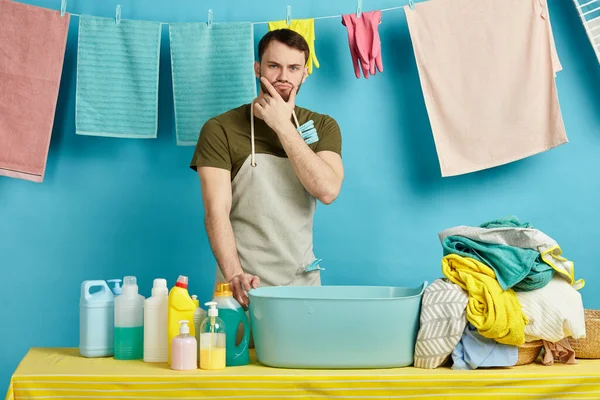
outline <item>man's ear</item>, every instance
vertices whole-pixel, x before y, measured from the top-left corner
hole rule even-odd
[[[308,76],[308,67],[305,67],[304,70],[303,76],[302,83],[304,83]]]
[[[254,66],[255,77],[258,78],[260,78],[260,63],[257,61],[255,61]]]

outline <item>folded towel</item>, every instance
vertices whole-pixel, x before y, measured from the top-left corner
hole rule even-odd
[[[491,228],[506,227],[529,228],[534,228],[527,222],[522,222],[515,216],[509,216],[503,217],[498,219],[485,222],[480,225],[481,228]]]
[[[481,335],[472,324],[468,324],[465,329],[460,341],[455,348],[452,353],[453,364],[452,369],[461,370],[471,370],[483,367],[501,367],[514,366],[518,360],[518,347],[499,343],[492,339],[486,338]]]
[[[584,286],[585,282],[581,279],[575,281],[574,276],[574,263],[561,256],[563,252],[557,242],[537,229],[530,228],[508,227],[502,227],[490,228],[463,226],[458,226],[443,231],[438,234],[439,238],[442,243],[448,236],[461,236],[475,241],[534,250],[540,253],[541,259],[558,273],[557,275],[569,282],[575,289],[579,290]]]
[[[160,22],[122,20],[117,24],[115,19],[84,16],[80,16],[77,70],[76,108],[76,134],[83,135],[129,138],[156,138],[158,122],[158,87],[161,32]]]
[[[421,306],[420,325],[415,347],[414,360],[414,366],[418,368],[432,369],[440,366],[448,359],[459,340],[467,323],[465,312],[468,299],[467,295],[459,286],[444,279],[438,279],[424,290]]]
[[[543,339],[544,353],[542,363],[545,365],[553,365],[555,360],[567,364],[577,364],[575,351],[572,348],[567,338],[565,338],[557,342],[549,342]]]
[[[441,242],[444,249],[444,255],[455,254],[473,258],[484,263],[495,271],[498,282],[504,291],[512,287],[516,291],[524,291],[537,289],[546,285],[552,278],[554,274],[552,267],[542,261],[540,255],[537,251],[498,244],[483,243],[460,236],[448,236]]]
[[[224,112],[252,101],[256,96],[256,80],[254,70],[254,45],[253,24],[245,22],[240,23],[214,23],[210,27],[205,23],[175,23],[169,25],[171,45],[171,55],[177,141],[177,145],[196,145],[202,127],[206,121]]]
[[[442,176],[460,175],[505,164],[546,151],[568,142],[559,104],[554,73],[561,68],[553,41],[546,0],[501,1],[495,0],[416,1],[414,7],[404,7],[426,105],[436,145]]]
[[[469,298],[466,313],[468,321],[476,327],[483,336],[507,345],[522,345],[525,341],[525,326],[528,320],[523,314],[520,304],[513,290],[503,291],[496,279],[494,271],[489,267],[474,259],[454,254],[450,254],[442,258],[442,272],[450,280],[466,290]]]
[[[44,178],[63,64],[70,18],[69,13],[62,17],[59,12],[47,9],[10,1],[0,1],[0,175],[37,182],[42,182]]]
[[[531,341],[540,339],[552,342],[556,342],[566,337],[571,336],[577,340],[586,336],[584,310],[581,294],[561,278],[554,278],[543,288],[528,292],[518,292],[516,295],[521,305],[523,313],[529,321],[525,329],[526,340]]]
[[[289,27],[286,21],[272,21],[268,23],[268,30],[271,31],[281,29],[290,29],[302,35],[306,41],[309,47],[310,55],[307,61],[308,74],[312,74],[313,70],[313,62],[316,68],[320,67],[318,60],[316,56],[315,47],[314,43],[316,38],[314,24],[314,19],[309,19],[291,20]]]

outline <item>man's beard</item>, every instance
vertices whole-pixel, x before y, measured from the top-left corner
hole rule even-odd
[[[278,80],[270,84],[274,87],[274,88],[279,94],[285,102],[289,101],[289,98],[291,93],[296,87],[291,82],[287,81],[284,81]],[[287,93],[283,94],[278,91],[275,87],[275,85],[279,83],[282,83],[291,85],[291,88]],[[262,80],[260,83],[262,91],[265,94],[270,94],[270,93],[263,83],[262,84]],[[296,95],[299,92],[302,85],[302,83],[300,83],[297,87]]]

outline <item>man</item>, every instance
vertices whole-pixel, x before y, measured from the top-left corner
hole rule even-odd
[[[341,154],[341,135],[337,123],[330,117],[295,106],[296,95],[308,75],[306,64],[309,57],[309,46],[301,35],[291,30],[282,29],[269,32],[260,40],[258,48],[258,60],[254,65],[256,77],[260,79],[261,89],[257,98],[252,102],[212,118],[202,127],[191,165],[199,175],[205,214],[205,226],[211,247],[218,265],[216,280],[229,282],[235,299],[246,309],[248,305],[247,291],[262,284],[268,286],[291,285],[320,285],[320,270],[304,271],[315,259],[312,240],[313,216],[317,199],[324,204],[331,204],[339,194],[344,176]],[[308,145],[298,131],[295,116],[300,126],[312,120],[317,131],[318,141]]]

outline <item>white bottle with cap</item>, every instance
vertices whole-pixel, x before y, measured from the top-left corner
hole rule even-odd
[[[197,368],[197,342],[194,336],[189,334],[190,331],[187,320],[177,321],[180,325],[179,335],[174,338],[173,339],[171,347],[171,369],[178,370],[193,370]]]
[[[207,311],[203,309],[203,308],[199,306],[199,302],[196,295],[192,295],[192,298],[197,307],[194,314],[193,319],[195,330],[195,337],[198,343],[200,343],[200,326],[201,324],[207,316]]]
[[[168,362],[168,291],[166,279],[154,279],[151,297],[144,301],[144,356],[143,358],[145,362]]]
[[[114,298],[114,358],[120,360],[139,360],[143,359],[143,340],[144,336],[143,327],[143,319],[144,313],[143,309],[144,301],[144,296],[138,293],[138,288],[137,281],[135,276],[125,276],[123,280],[122,293]]]

